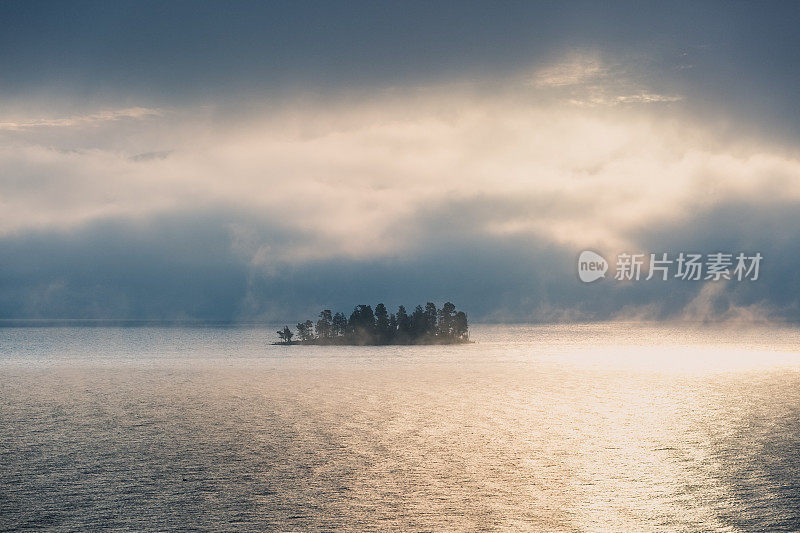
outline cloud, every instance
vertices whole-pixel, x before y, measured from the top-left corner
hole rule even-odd
[[[455,202],[417,212],[414,249],[394,257],[315,256],[298,261],[293,250],[324,247],[323,236],[295,231],[266,214],[222,207],[197,209],[145,218],[95,220],[69,230],[31,230],[0,238],[0,318],[108,318],[296,321],[327,307],[347,311],[353,304],[382,301],[391,307],[433,300],[440,304],[450,299],[469,312],[473,320],[507,321],[670,320],[701,322],[800,319],[800,257],[792,244],[800,237],[794,224],[775,237],[777,228],[797,218],[798,203],[769,211],[733,204],[698,213],[680,223],[644,231],[630,237],[639,250],[760,250],[765,258],[758,282],[712,282],[656,281],[622,284],[607,280],[591,284],[580,283],[574,267],[579,250],[526,233],[495,233],[484,223],[497,212],[478,203]]]
[[[294,250],[324,247],[324,236],[296,231],[264,213],[222,207],[197,209],[145,218],[95,220],[69,230],[31,230],[0,238],[0,318],[104,318],[292,321],[312,315],[323,307],[348,311],[353,304],[384,302],[391,307],[433,300],[440,304],[450,299],[469,312],[473,320],[506,321],[672,320],[700,322],[800,319],[800,257],[792,244],[800,237],[794,224],[775,237],[777,227],[797,219],[798,203],[767,211],[734,204],[699,213],[679,223],[631,235],[638,249],[673,252],[680,250],[759,250],[765,257],[759,281],[718,283],[672,280],[623,284],[608,280],[587,284],[579,282],[574,265],[580,250],[526,233],[493,233],[484,222],[496,212],[478,204],[457,202],[423,210],[409,220],[418,223],[415,248],[394,257],[315,256],[298,261]]]
[[[758,285],[707,289],[700,285],[584,286],[574,276],[574,261],[580,249],[667,251],[693,244],[701,251],[750,244],[729,239],[752,231],[739,223],[732,229],[719,226],[725,207],[740,206],[758,223],[754,232],[768,247],[796,236],[787,226],[779,227],[778,207],[800,204],[800,161],[795,152],[756,138],[732,140],[678,106],[649,105],[675,102],[634,68],[590,58],[544,67],[532,85],[519,76],[459,86],[417,88],[330,99],[306,96],[274,102],[163,109],[133,108],[54,119],[23,119],[0,133],[0,250],[4,259],[0,299],[4,316],[69,316],[242,318],[275,317],[294,309],[299,315],[318,305],[347,305],[383,295],[388,303],[410,303],[406,297],[457,299],[483,318],[547,320],[623,317],[797,316],[797,301],[781,294],[777,277]],[[574,99],[593,95],[620,105],[575,106]],[[800,265],[800,258],[785,256],[786,264]],[[659,227],[677,240],[666,242]]]
[[[539,68],[527,84],[543,91],[543,93],[579,107],[588,107],[630,105],[665,104],[679,102],[685,98],[681,95],[661,93],[648,79],[648,72],[637,60],[624,63],[604,61],[598,52],[574,52],[558,60]]]
[[[682,101],[683,97],[657,94],[653,94],[643,90],[640,94],[622,95],[615,98],[616,103],[665,103]]]
[[[88,114],[51,118],[43,118],[14,121],[0,122],[0,130],[13,131],[36,128],[67,128],[91,126],[100,123],[125,119],[143,119],[163,116],[163,111],[158,109],[152,109],[141,107],[133,107],[124,109],[108,110],[103,110]]]
[[[155,151],[132,155],[128,158],[133,161],[144,161],[162,159],[166,159],[173,151],[165,150],[167,151]]]
[[[635,108],[577,109],[566,102],[535,98],[512,81],[504,91],[490,93],[429,89],[334,103],[310,99],[284,102],[278,109],[255,106],[231,114],[222,109],[188,108],[133,123],[106,120],[94,134],[61,131],[12,135],[0,150],[0,198],[3,204],[0,232],[75,225],[107,216],[151,216],[159,213],[216,204],[269,213],[296,230],[319,234],[324,245],[294,252],[298,260],[332,256],[375,257],[401,253],[413,244],[409,216],[446,201],[494,207],[483,223],[495,233],[527,233],[570,245],[623,245],[628,230],[639,225],[677,219],[717,203],[742,198],[761,203],[800,196],[799,160],[790,153],[761,144],[722,143],[711,130],[678,113]]]
[[[766,322],[774,320],[781,315],[776,316],[773,309],[763,303],[753,303],[745,305],[738,305],[731,302],[731,281],[705,284],[694,298],[684,307],[680,316],[682,320],[701,323],[710,322]]]
[[[611,69],[596,56],[579,55],[556,62],[539,69],[531,81],[534,86],[541,87],[563,87],[579,85],[605,80],[609,77]]]

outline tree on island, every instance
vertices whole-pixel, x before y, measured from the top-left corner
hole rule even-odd
[[[332,323],[332,337],[336,338],[338,337],[342,337],[346,334],[347,330],[348,322],[346,317],[342,312],[338,312],[333,316]]]
[[[397,328],[395,337],[399,344],[404,344],[408,342],[411,337],[412,325],[411,317],[407,313],[405,307],[401,305],[398,309],[396,316]]]
[[[389,344],[394,332],[391,326],[390,319],[386,308],[383,303],[379,303],[376,307],[375,311],[376,325],[376,335],[378,344]]]
[[[316,324],[316,328],[317,336],[321,339],[328,339],[333,337],[333,319],[331,310],[324,310],[319,313],[319,319]]]
[[[295,336],[288,327],[278,331],[279,344],[356,345],[439,344],[448,344],[469,342],[468,316],[462,311],[457,311],[454,304],[447,301],[439,311],[434,303],[428,302],[424,308],[419,304],[410,316],[403,305],[399,307],[396,313],[389,314],[385,305],[380,303],[373,308],[369,305],[359,305],[354,308],[348,319],[342,312],[333,313],[327,309],[320,312],[316,324],[309,320],[297,324],[297,342],[291,339]]]
[[[277,333],[283,344],[292,344],[292,339],[294,335],[290,328],[286,325],[282,330],[278,330]]]
[[[455,305],[447,301],[439,312],[439,331],[448,336],[452,336],[454,333]]]
[[[306,320],[305,322],[297,324],[297,328],[298,336],[301,342],[306,342],[315,338],[313,327],[313,323],[309,320]]]

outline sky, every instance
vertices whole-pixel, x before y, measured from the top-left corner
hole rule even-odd
[[[327,308],[347,311],[357,304],[384,302],[389,306],[451,301],[478,321],[536,322],[602,320],[760,321],[800,319],[800,32],[800,9],[796,3],[498,2],[7,2],[0,3],[0,319],[101,319],[295,321]],[[576,261],[581,250],[596,250],[613,264],[618,253],[743,252],[764,256],[758,280],[579,281]]]

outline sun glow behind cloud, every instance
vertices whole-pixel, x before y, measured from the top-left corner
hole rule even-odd
[[[611,248],[630,246],[629,235],[636,227],[673,221],[726,200],[759,203],[800,198],[800,160],[765,145],[722,142],[673,103],[678,97],[659,95],[655,88],[637,83],[629,68],[624,81],[612,73],[623,70],[592,57],[571,57],[561,63],[543,66],[528,84],[513,76],[507,82],[475,83],[454,91],[452,87],[399,90],[358,100],[345,98],[331,104],[320,98],[297,99],[267,106],[252,101],[229,116],[224,108],[192,107],[167,111],[136,108],[89,113],[85,116],[20,120],[5,128],[0,156],[3,214],[0,230],[5,233],[36,227],[66,228],[103,217],[143,217],[171,210],[200,210],[221,205],[243,210],[314,237],[312,244],[274,248],[253,238],[247,240],[255,261],[299,261],[332,256],[365,257],[401,254],[436,232],[466,230],[491,235],[532,234],[569,246]],[[426,226],[423,215],[458,207],[447,228]],[[575,105],[581,94],[596,105]],[[551,93],[552,87],[570,87],[568,92]],[[233,228],[238,235],[248,234],[243,228]]]

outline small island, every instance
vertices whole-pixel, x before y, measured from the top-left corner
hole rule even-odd
[[[356,305],[348,320],[344,313],[338,312],[333,314],[331,310],[324,310],[319,313],[316,323],[309,320],[296,324],[297,335],[287,326],[277,331],[280,341],[273,344],[286,345],[398,345],[451,344],[470,343],[467,316],[463,311],[457,311],[455,305],[447,301],[440,310],[434,303],[428,302],[424,308],[419,304],[412,313],[408,314],[404,306],[399,306],[396,313],[389,314],[384,304],[380,302],[374,309],[369,305]]]

